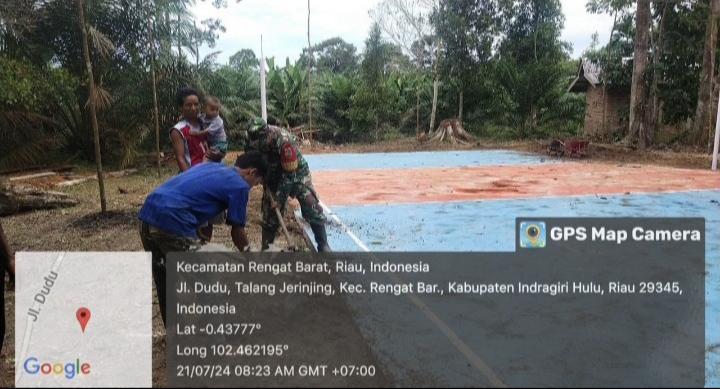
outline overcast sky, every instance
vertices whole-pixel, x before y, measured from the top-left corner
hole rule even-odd
[[[275,57],[276,63],[284,64],[286,56],[292,61],[298,58],[303,48],[308,47],[307,34],[307,0],[242,0],[239,4],[232,0],[227,0],[228,7],[220,10],[213,8],[212,0],[198,1],[193,11],[199,21],[209,18],[220,18],[228,31],[221,34],[215,49],[201,48],[201,55],[206,55],[214,51],[221,51],[217,61],[225,65],[231,55],[244,48],[253,49],[258,57],[260,56],[260,38],[262,34],[262,46],[265,57]],[[376,6],[379,0],[311,0],[310,37],[313,44],[338,36],[357,47],[359,54],[364,50],[364,41],[367,36],[372,23],[368,11]],[[599,32],[600,42],[605,42],[608,38],[612,23],[612,17],[608,15],[593,15],[586,12],[585,7],[586,0],[561,0],[566,20],[562,38],[573,45],[573,57],[577,59],[589,45],[592,33]]]

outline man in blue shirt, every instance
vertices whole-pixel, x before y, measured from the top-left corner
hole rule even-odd
[[[269,170],[269,164],[265,156],[259,152],[251,151],[238,157],[233,167],[227,167],[220,163],[207,162],[199,164],[169,179],[148,195],[138,215],[142,222],[140,234],[144,249],[152,253],[153,273],[163,320],[165,323],[165,257],[170,252],[186,252],[199,250],[202,245],[197,235],[197,228],[227,209],[227,224],[232,227],[231,234],[233,242],[240,251],[249,251],[249,241],[245,231],[247,202],[251,188],[262,183]]]

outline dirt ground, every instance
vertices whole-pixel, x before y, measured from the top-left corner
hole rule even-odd
[[[61,189],[79,200],[80,205],[70,208],[22,213],[0,219],[14,251],[141,251],[142,247],[138,233],[137,213],[146,195],[164,180],[175,173],[174,167],[165,167],[159,179],[155,169],[141,169],[138,174],[106,180],[107,214],[101,216],[97,182],[92,181]],[[306,336],[292,339],[294,349],[316,349],[318,344],[328,344],[327,348],[307,356],[310,363],[344,358],[349,350],[353,350],[354,364],[377,364],[366,341],[351,318],[348,308],[340,296],[333,298],[308,301],[312,315],[302,315],[295,324],[305,331]],[[527,151],[544,155],[546,147],[537,142],[481,142],[468,146],[420,143],[411,139],[367,145],[352,145],[332,146],[316,144],[313,148],[303,147],[304,154],[326,153],[419,151],[430,150],[499,149]],[[684,168],[709,169],[711,156],[689,150],[654,150],[641,153],[618,146],[590,145],[590,160],[642,164],[652,164]],[[0,387],[14,387],[14,293],[8,292],[4,304],[8,327],[0,363]],[[154,387],[164,387],[166,382],[164,336],[160,317],[156,308],[155,317],[153,383]],[[261,216],[260,211],[261,188],[255,188],[251,194],[248,218],[252,250],[259,250]],[[301,228],[288,211],[286,221],[295,246],[306,246]],[[232,247],[228,226],[216,227],[213,242]],[[381,373],[373,382],[364,381],[358,385],[392,386],[392,378]],[[313,385],[355,386],[359,384],[352,379],[334,379]],[[59,180],[56,176],[27,182],[37,186],[49,188]],[[288,247],[284,237],[279,233],[276,243],[280,248]],[[302,386],[306,384],[284,380],[281,385]],[[333,342],[327,343],[328,336],[332,336]],[[273,310],[278,308],[271,305],[266,309]]]
[[[71,208],[30,212],[5,217],[0,220],[14,251],[139,251],[143,249],[139,238],[137,214],[146,195],[163,181],[157,177],[156,170],[150,169],[131,176],[107,179],[105,183],[107,202],[107,215],[101,216],[97,180],[62,189],[79,200],[81,204]],[[332,349],[323,351],[306,362],[320,364],[340,358],[345,347],[360,356],[352,363],[359,364],[377,364],[365,340],[354,323],[342,298],[338,294],[335,298],[309,301],[311,316],[303,315],[295,327],[300,326],[306,336],[293,340],[293,349],[314,348],[325,341],[327,334],[333,334],[343,347],[338,348],[336,344],[329,345]],[[14,387],[15,366],[14,323],[14,292],[6,292],[5,304],[7,331],[0,361],[0,387]],[[159,313],[156,307],[154,311],[153,360],[153,387],[166,387],[164,331]],[[260,206],[263,189],[256,187],[251,193],[248,209],[248,232],[253,252],[259,250],[261,231],[259,223],[261,219]],[[296,247],[307,249],[301,228],[290,212],[286,213],[286,224]],[[230,229],[226,226],[215,227],[212,241],[232,248]],[[374,386],[389,386],[389,380],[380,371],[372,383],[365,382]],[[351,378],[330,380],[322,385],[353,386]],[[28,182],[41,187],[49,187],[58,180],[43,178]],[[280,248],[288,247],[286,240],[280,233],[274,243]],[[163,180],[175,173],[174,168],[164,168]],[[285,382],[291,386],[304,386],[302,382]],[[270,305],[266,309],[276,309]]]

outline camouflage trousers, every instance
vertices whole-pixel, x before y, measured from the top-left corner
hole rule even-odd
[[[285,216],[286,204],[289,197],[297,199],[300,205],[302,217],[310,224],[325,224],[327,220],[319,203],[320,200],[313,186],[310,173],[305,169],[300,168],[298,171],[291,173],[285,173],[279,182],[270,182],[267,184],[280,208],[281,214]],[[267,193],[263,193],[262,208],[262,215],[263,219],[261,224],[263,228],[268,230],[273,234],[277,233],[280,226],[276,213],[269,208],[270,202],[267,197]]]
[[[184,237],[164,231],[154,227],[143,221],[140,227],[140,234],[141,240],[144,250],[152,253],[152,271],[159,303],[161,315],[164,325],[166,322],[166,257],[169,252],[191,252],[198,251],[202,246],[198,237]]]

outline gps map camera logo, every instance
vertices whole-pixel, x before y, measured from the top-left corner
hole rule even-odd
[[[519,232],[520,248],[544,248],[546,245],[546,227],[545,222],[521,222]]]

